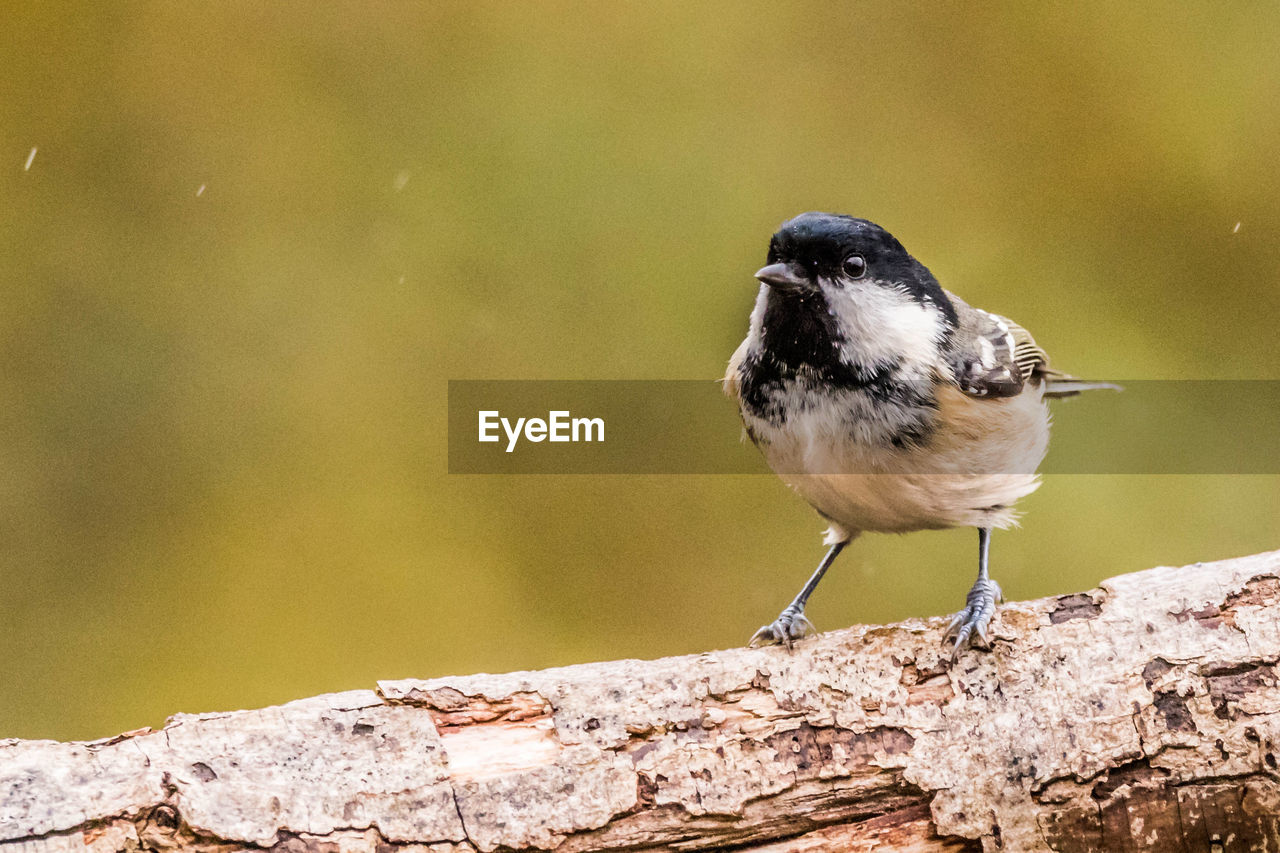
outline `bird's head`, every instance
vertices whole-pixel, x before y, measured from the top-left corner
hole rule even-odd
[[[869,221],[844,215],[808,212],[784,222],[770,241],[766,265],[754,275],[762,284],[755,320],[764,346],[786,361],[809,363],[835,360],[867,366],[924,358],[934,352],[957,320],[954,306],[931,273],[886,230]]]

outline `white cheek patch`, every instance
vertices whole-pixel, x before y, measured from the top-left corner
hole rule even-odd
[[[945,330],[941,310],[922,304],[906,293],[887,284],[860,281],[846,284],[843,289],[826,290],[831,310],[846,338],[844,349],[847,357],[869,366],[902,359],[904,367],[927,371],[935,361]]]

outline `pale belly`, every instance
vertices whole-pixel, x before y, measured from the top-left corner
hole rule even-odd
[[[895,532],[965,526],[1004,528],[1016,523],[1015,502],[1039,487],[1036,470],[1047,449],[1050,417],[1037,389],[1030,389],[1014,398],[977,400],[947,388],[939,394],[939,416],[946,429],[937,429],[924,447],[908,448],[864,444],[849,438],[849,430],[833,428],[832,415],[820,411],[793,419],[784,430],[768,430],[760,446],[770,466],[832,525],[827,541],[843,541],[862,531]]]

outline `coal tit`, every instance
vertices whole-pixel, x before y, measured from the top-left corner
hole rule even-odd
[[[1025,329],[1004,317],[969,306],[950,292],[886,230],[868,220],[810,211],[784,223],[771,240],[747,336],[730,360],[724,388],[737,401],[745,430],[771,467],[829,523],[824,542],[831,547],[802,590],[773,622],[760,628],[751,639],[752,646],[791,642],[814,630],[803,611],[808,598],[839,552],[862,531],[899,532],[967,526],[979,529],[979,575],[946,635],[955,638],[953,654],[986,633],[1002,591],[988,575],[989,532],[1015,523],[1015,502],[1039,487],[1036,469],[1047,450],[1050,419],[1046,399],[1114,385],[1079,381],[1050,367],[1047,356]]]

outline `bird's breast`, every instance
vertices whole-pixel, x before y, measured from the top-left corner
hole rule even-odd
[[[943,383],[914,395],[901,395],[887,399],[870,390],[831,391],[783,381],[772,390],[770,411],[761,417],[743,405],[743,419],[771,468],[822,514],[847,530],[899,531],[969,525],[1005,527],[1014,521],[1013,503],[1038,487],[1035,471],[1047,450],[1049,418],[1037,386],[1013,398],[976,400]]]

